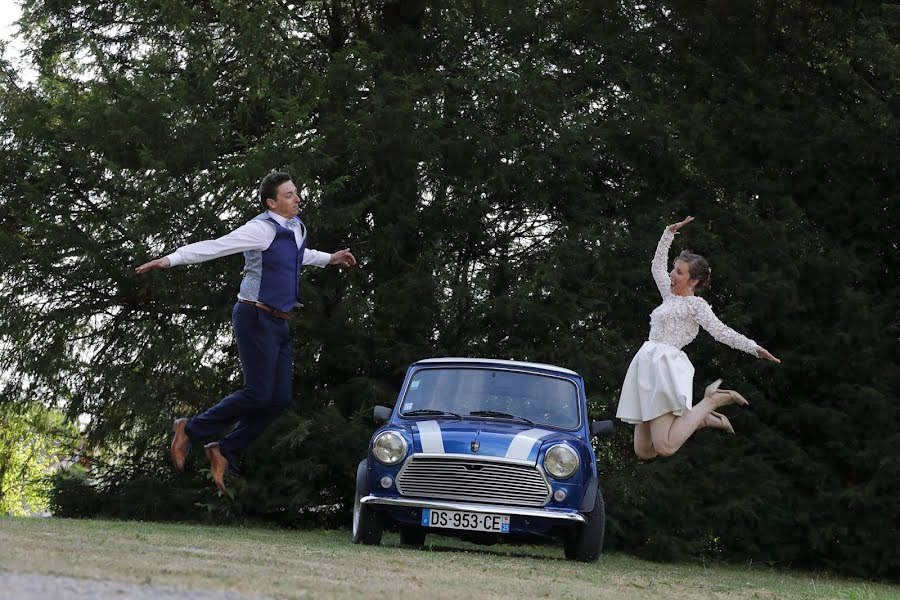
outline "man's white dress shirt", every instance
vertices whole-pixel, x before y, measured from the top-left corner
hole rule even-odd
[[[182,265],[195,264],[221,257],[250,250],[265,251],[275,239],[275,229],[263,219],[254,219],[233,231],[215,240],[206,240],[183,246],[167,256],[171,267]],[[267,215],[284,227],[293,230],[298,248],[302,245],[307,232],[298,219],[287,219],[268,210]],[[331,254],[307,248],[305,248],[302,262],[303,266],[326,267],[330,262]]]

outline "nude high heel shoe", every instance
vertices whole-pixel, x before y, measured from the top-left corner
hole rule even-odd
[[[721,377],[710,384],[706,387],[704,393],[704,397],[711,397],[714,392],[719,389],[722,382]]]
[[[736,403],[742,406],[748,406],[749,402],[738,392],[734,390],[721,390],[728,393],[734,399]]]
[[[723,430],[730,434],[735,434],[735,431],[728,418],[724,415],[713,410],[710,414],[714,416],[719,419],[722,425]]]
[[[719,388],[723,380],[721,378],[716,380],[706,387],[704,393],[704,397],[708,397],[711,398],[714,392],[719,391],[729,394],[734,403],[744,406],[748,406],[749,402],[738,392],[734,390],[723,390]]]

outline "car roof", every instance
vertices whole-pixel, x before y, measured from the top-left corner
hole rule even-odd
[[[451,357],[422,359],[414,363],[414,365],[431,364],[429,365],[466,363],[475,365],[505,367],[521,367],[541,369],[581,377],[578,373],[569,369],[549,364],[510,360],[481,358]]]

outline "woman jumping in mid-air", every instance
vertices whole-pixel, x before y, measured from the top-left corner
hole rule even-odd
[[[711,271],[704,257],[684,251],[675,260],[671,272],[665,273],[668,253],[676,232],[694,219],[689,216],[684,221],[666,227],[658,244],[651,267],[652,274],[664,302],[652,311],[649,337],[632,360],[624,381],[617,412],[618,419],[635,425],[634,447],[636,455],[642,459],[673,455],[696,430],[703,427],[712,427],[735,433],[729,420],[715,409],[730,404],[748,405],[748,401],[735,391],[719,389],[720,379],[707,387],[702,401],[692,408],[692,388],[694,368],[687,356],[681,349],[695,338],[700,325],[717,340],[734,348],[777,363],[782,362],[750,339],[727,327],[716,317],[708,303],[693,293],[708,281]]]

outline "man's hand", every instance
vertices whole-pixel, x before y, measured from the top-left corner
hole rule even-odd
[[[349,249],[344,249],[331,254],[331,258],[329,264],[333,265],[337,265],[341,267],[349,267],[354,266],[358,263],[352,254]]]
[[[693,216],[688,216],[687,218],[680,222],[668,226],[668,230],[672,232],[677,232],[681,228],[695,219]]]
[[[170,266],[170,262],[168,258],[164,257],[143,264],[139,266],[135,269],[137,273],[143,273],[157,269],[163,268],[167,268]]]
[[[781,363],[781,360],[775,357],[764,348],[760,346],[757,350],[757,354],[759,358],[763,358],[772,362],[779,364]]]

